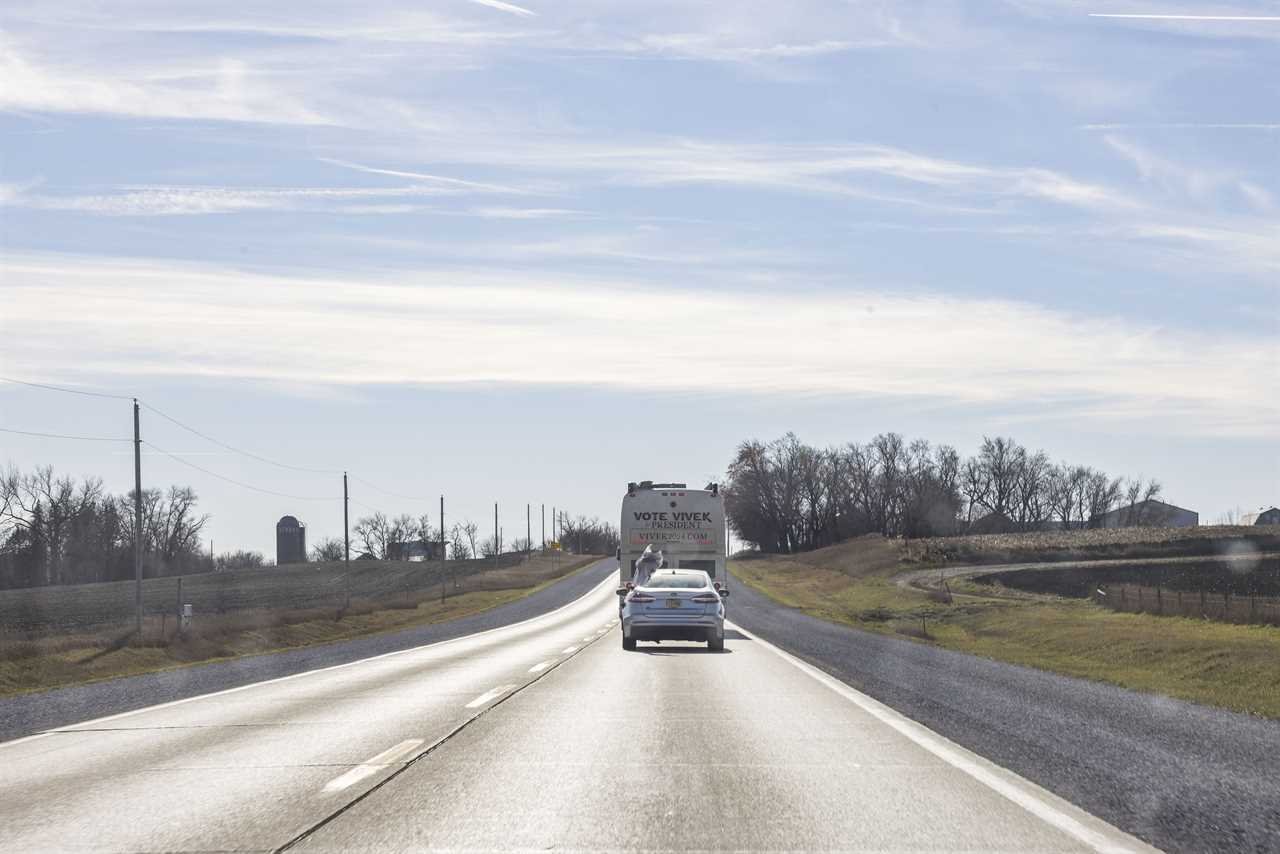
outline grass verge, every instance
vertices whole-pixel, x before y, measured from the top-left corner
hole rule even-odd
[[[1280,628],[1219,623],[1202,620],[1112,612],[1082,600],[986,588],[963,582],[953,583],[949,592],[900,586],[893,578],[903,566],[885,558],[886,550],[898,546],[875,538],[865,538],[800,556],[736,561],[731,566],[736,577],[773,599],[817,617],[869,631],[900,636],[975,655],[1267,717],[1280,718]]]
[[[354,599],[350,608],[254,609],[198,617],[188,637],[178,637],[173,620],[149,617],[140,638],[123,629],[85,633],[53,635],[36,639],[0,642],[0,697],[241,657],[352,639],[457,619],[521,599],[597,561],[598,556],[556,561],[536,559],[524,565],[480,573],[458,580],[442,601],[438,588],[379,600]]]

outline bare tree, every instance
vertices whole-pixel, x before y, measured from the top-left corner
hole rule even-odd
[[[322,540],[311,549],[311,559],[316,562],[332,562],[345,560],[345,544],[342,539],[330,537]]]
[[[461,531],[466,538],[469,548],[469,554],[473,556],[480,554],[477,548],[476,538],[479,532],[479,524],[470,520],[465,520],[461,525]]]
[[[266,564],[264,555],[258,551],[238,550],[221,554],[216,557],[215,562],[216,572],[263,568]]]
[[[354,526],[353,531],[362,544],[364,552],[376,559],[387,559],[389,550],[391,527],[385,515],[376,511],[373,515],[360,518]]]
[[[471,558],[474,553],[471,546],[471,539],[475,535],[474,531],[469,538],[462,525],[456,523],[451,527],[449,548],[455,560],[463,560]]]

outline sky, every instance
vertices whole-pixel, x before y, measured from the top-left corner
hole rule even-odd
[[[84,439],[0,433],[0,463],[101,477],[112,491],[132,488],[132,447],[132,429],[130,396],[143,400],[144,486],[194,486],[215,548],[274,551],[274,521],[287,512],[304,520],[310,542],[341,534],[341,470],[352,473],[352,513],[432,513],[446,495],[446,522],[473,518],[487,531],[496,501],[505,538],[540,532],[540,507],[613,520],[627,480],[719,480],[740,441],[792,432],[818,446],[864,440],[890,430],[974,451],[984,436],[1007,435],[1054,458],[1162,481],[1166,500],[1201,512],[1202,522],[1280,502],[1280,1],[1048,0],[697,3],[453,0],[415,4],[147,2],[46,2],[0,10],[0,376],[126,398],[68,394],[0,381],[0,428]]]

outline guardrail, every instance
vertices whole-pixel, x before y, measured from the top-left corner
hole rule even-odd
[[[1101,584],[1096,587],[1091,598],[1096,603],[1117,611],[1165,616],[1177,616],[1206,619],[1229,623],[1280,625],[1280,597],[1248,595],[1202,591],[1187,591],[1130,584]]]

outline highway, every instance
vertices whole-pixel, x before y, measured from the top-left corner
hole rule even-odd
[[[569,605],[524,622],[432,644],[66,726],[0,744],[0,848],[6,851],[257,851],[514,850],[871,850],[1146,851],[1154,850],[1027,781],[986,761],[740,629],[729,631],[725,653],[709,654],[702,645],[666,643],[626,654],[620,647],[612,576]]]

